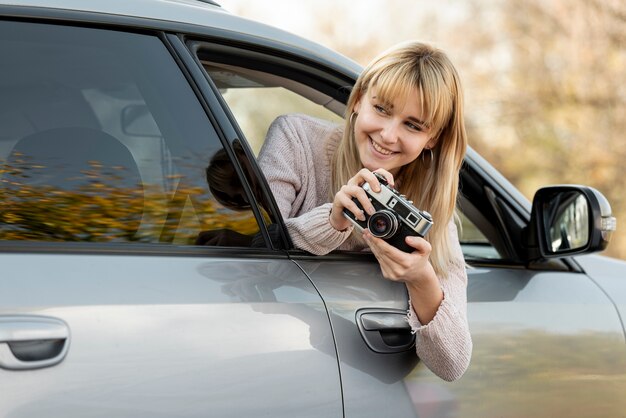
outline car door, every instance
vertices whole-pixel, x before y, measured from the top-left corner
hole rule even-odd
[[[0,19],[0,202],[0,415],[8,417],[140,417],[251,416],[294,417],[342,416],[341,392],[335,347],[328,316],[320,295],[301,269],[281,250],[281,233],[272,235],[274,215],[260,209],[227,137],[229,131],[217,122],[224,117],[192,81],[165,35],[145,29],[140,33],[110,27]]]
[[[470,368],[461,380],[451,383],[443,382],[419,362],[409,344],[387,344],[391,340],[406,342],[401,324],[407,308],[407,296],[403,285],[384,280],[372,255],[336,252],[320,257],[293,250],[289,254],[311,279],[325,300],[336,341],[346,417],[413,416],[427,417],[460,416],[589,416],[599,409],[613,415],[624,406],[615,400],[615,381],[621,382],[625,372],[624,336],[620,320],[610,299],[572,258],[551,261],[531,260],[524,245],[530,210],[528,201],[484,160],[470,148],[461,176],[461,193],[459,205],[461,240],[468,267],[468,315],[474,343],[474,351]],[[259,152],[268,125],[279,114],[300,112],[340,122],[349,82],[350,68],[343,68],[345,77],[305,53],[291,56],[283,51],[272,50],[271,45],[247,49],[243,40],[236,46],[189,39],[188,44],[221,96],[232,119],[236,120],[252,151]]]

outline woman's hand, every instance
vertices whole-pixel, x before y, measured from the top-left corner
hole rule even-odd
[[[405,242],[416,250],[411,253],[406,253],[392,246],[385,241],[375,237],[368,231],[364,231],[363,236],[379,263],[384,277],[390,280],[403,282],[406,284],[413,307],[421,324],[425,325],[433,319],[443,299],[443,294],[439,281],[429,260],[431,249],[430,243],[423,238],[415,236],[409,236],[405,238]]]
[[[333,228],[339,231],[343,231],[351,226],[351,221],[346,218],[343,213],[343,209],[346,208],[355,215],[356,219],[364,222],[365,216],[363,212],[352,199],[355,197],[368,215],[374,214],[375,210],[368,198],[367,194],[361,186],[367,182],[375,193],[380,191],[380,183],[374,174],[367,169],[363,168],[343,186],[335,195],[330,216],[330,223]],[[375,172],[384,176],[389,185],[393,187],[394,183],[393,176],[387,171],[383,169],[377,169]]]

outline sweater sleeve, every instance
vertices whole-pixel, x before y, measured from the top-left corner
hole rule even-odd
[[[317,204],[316,181],[327,181],[326,178],[315,179],[316,170],[312,158],[319,158],[311,149],[311,141],[321,141],[329,134],[328,127],[314,124],[313,120],[294,115],[279,116],[271,125],[259,155],[259,164],[269,184],[293,242],[296,247],[317,255],[323,255],[339,247],[350,235],[352,228],[345,231],[337,231],[330,224],[329,219],[332,203]]]
[[[430,370],[446,381],[451,381],[459,379],[469,366],[472,350],[472,342],[467,319],[467,276],[465,264],[455,224],[451,221],[448,231],[450,235],[450,243],[454,246],[453,251],[454,256],[449,265],[447,277],[439,279],[444,294],[444,298],[434,318],[426,326],[420,323],[409,300],[408,321],[416,335],[416,350],[419,357]]]

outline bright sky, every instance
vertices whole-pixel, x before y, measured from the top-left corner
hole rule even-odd
[[[246,0],[218,0],[224,9],[241,16],[272,25],[320,43],[347,55],[363,64],[383,49],[395,43],[409,39],[418,39],[437,43],[442,42],[446,35],[442,33],[454,22],[466,18],[467,10],[465,3],[461,3],[457,0],[442,0],[435,2],[408,0],[360,0],[356,2],[352,0],[268,0],[264,1]],[[364,44],[373,38],[377,39],[376,49],[368,48]],[[358,50],[370,55],[366,57],[352,56]],[[393,20],[393,16],[404,16],[399,20]],[[431,15],[434,19],[423,19]],[[423,24],[424,20],[429,20],[429,24]],[[323,23],[328,18],[328,23]]]

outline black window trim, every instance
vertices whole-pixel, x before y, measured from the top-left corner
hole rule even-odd
[[[246,141],[240,140],[243,136],[232,123],[232,116],[224,106],[223,99],[216,93],[217,89],[213,83],[203,70],[201,65],[194,55],[188,50],[181,35],[170,33],[162,33],[162,40],[180,67],[204,109],[233,165],[241,183],[244,187],[245,193],[259,227],[267,248],[275,250],[284,250],[290,243],[284,224],[275,204],[269,209],[274,212],[270,215],[280,224],[281,238],[282,244],[276,246],[271,238],[268,226],[263,218],[259,203],[253,192],[234,150],[233,143],[239,140],[248,156],[252,155]],[[253,173],[259,179],[258,173]],[[253,163],[251,167],[257,167]]]
[[[332,69],[315,65],[306,58],[289,54],[282,50],[276,50],[269,48],[261,48],[257,45],[253,46],[240,43],[233,45],[231,40],[221,40],[217,38],[202,39],[197,36],[189,37],[180,34],[179,40],[185,43],[194,62],[203,75],[204,79],[211,87],[213,95],[220,104],[234,132],[231,142],[240,141],[250,162],[252,173],[259,181],[267,202],[278,225],[285,244],[282,248],[289,251],[297,251],[292,242],[286,226],[267,182],[246,139],[228,105],[222,97],[218,89],[205,71],[201,61],[205,60],[238,66],[244,68],[259,70],[290,79],[321,91],[331,97],[344,103],[347,99],[354,79],[347,75],[339,73]],[[245,184],[249,189],[249,182]]]
[[[58,242],[46,241],[18,241],[0,240],[0,254],[8,254],[12,253],[21,254],[60,254],[83,255],[124,256],[155,256],[159,257],[168,256],[172,257],[237,258],[289,259],[288,255],[268,248],[244,247],[209,246],[180,245],[140,243],[111,243],[103,242],[99,243],[62,241]]]

